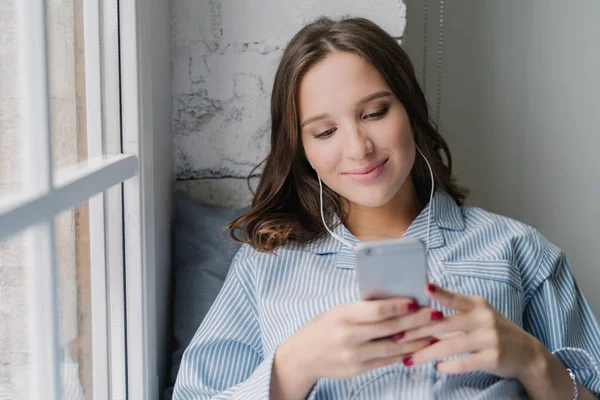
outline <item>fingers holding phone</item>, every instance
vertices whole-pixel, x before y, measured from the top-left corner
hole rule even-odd
[[[423,348],[438,339],[432,338],[420,338],[412,341],[400,340],[404,332],[430,323],[442,317],[441,313],[428,307],[429,299],[422,288],[427,279],[426,249],[421,241],[412,239],[390,240],[360,243],[355,248],[357,278],[362,301],[340,305],[310,320],[292,336],[280,345],[277,351],[289,355],[295,368],[305,381],[311,382],[323,377],[338,379],[349,378],[382,366],[403,361],[405,356]]]
[[[408,342],[400,342],[392,339],[393,332],[398,332],[396,328],[426,322],[427,310],[419,309],[414,300],[409,298],[394,298],[392,299],[362,301],[340,305],[312,319],[281,345],[285,354],[294,354],[296,358],[295,363],[301,373],[306,374],[306,378],[314,381],[323,377],[342,379],[352,377],[384,365],[401,362],[405,356],[423,348],[431,343],[430,337]]]
[[[359,326],[357,328],[356,335],[375,340],[378,338],[383,339],[391,339],[397,341],[403,339],[405,332],[430,325],[444,317],[440,311],[427,307],[420,308],[415,301],[409,306],[414,312],[405,315],[394,317],[371,324]],[[425,336],[416,337],[411,340],[424,339],[428,341],[433,337]]]

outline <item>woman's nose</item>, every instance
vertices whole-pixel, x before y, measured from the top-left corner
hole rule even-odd
[[[346,129],[346,139],[344,144],[346,157],[359,160],[363,159],[373,151],[373,144],[369,136],[367,131],[363,128],[356,124],[350,124]]]

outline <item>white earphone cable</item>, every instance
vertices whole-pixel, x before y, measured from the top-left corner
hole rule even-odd
[[[429,250],[430,222],[431,224],[431,211],[433,204],[432,204],[434,193],[435,184],[433,172],[431,166],[429,162],[419,147],[415,145],[417,149],[425,161],[429,169],[431,180],[431,191],[429,203],[428,216],[427,234],[426,245],[426,249]]]
[[[320,211],[323,224],[327,230],[332,236],[333,237],[345,245],[350,248],[351,248],[355,247],[350,243],[333,232],[329,229],[325,221],[323,209],[323,192],[322,183],[319,175],[317,174],[318,179],[320,188]]]

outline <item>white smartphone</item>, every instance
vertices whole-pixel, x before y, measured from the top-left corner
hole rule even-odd
[[[412,238],[395,239],[361,242],[356,245],[354,249],[356,257],[356,272],[360,295],[363,300],[382,299],[394,297],[412,297],[422,306],[429,306],[430,300],[425,293],[425,285],[427,277],[427,266],[426,249],[424,243],[420,240]]]

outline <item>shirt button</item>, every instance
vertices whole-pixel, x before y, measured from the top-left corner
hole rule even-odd
[[[415,372],[410,375],[410,379],[416,381],[422,381],[424,378],[424,374],[421,372]]]

